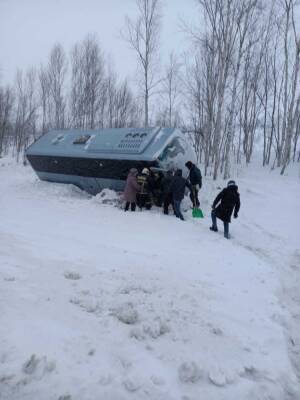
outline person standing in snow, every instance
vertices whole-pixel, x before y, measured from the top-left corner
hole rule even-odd
[[[163,211],[165,215],[168,215],[169,211],[169,207],[172,203],[173,206],[173,199],[172,194],[170,190],[171,182],[172,184],[173,174],[171,170],[168,170],[165,177],[163,178],[162,182],[163,202]],[[174,205],[173,208],[174,210]]]
[[[185,165],[189,170],[189,176],[188,178],[191,184],[192,188],[190,195],[191,200],[194,206],[195,207],[199,208],[200,206],[200,202],[198,197],[198,193],[202,186],[202,177],[200,169],[194,164],[190,161],[187,161]]]
[[[163,200],[162,183],[164,176],[162,172],[160,171],[152,171],[150,168],[150,173],[151,183],[153,187],[153,202],[156,206],[161,207],[162,205]]]
[[[137,203],[138,207],[142,209],[144,207],[148,210],[150,210],[152,206],[152,199],[154,188],[154,184],[153,179],[150,174],[150,172],[148,168],[143,168],[142,173],[137,175],[137,181],[141,188],[138,194],[137,195]]]
[[[175,175],[172,180],[170,186],[170,193],[172,194],[174,210],[176,217],[182,219],[180,220],[184,220],[184,218],[181,212],[181,201],[183,200],[185,192],[185,188],[187,187],[191,190],[192,190],[192,186],[191,185],[186,179],[182,177],[182,171],[183,170],[179,169],[175,172]]]
[[[136,197],[137,193],[141,188],[139,184],[137,182],[137,178],[138,170],[135,168],[131,168],[128,174],[125,186],[124,194],[124,198],[126,202],[125,207],[125,211],[129,211],[129,206],[131,206],[131,211],[135,211],[136,207]]]
[[[217,218],[221,219],[224,224],[224,237],[228,239],[230,238],[229,233],[229,224],[231,221],[231,215],[234,210],[234,218],[237,218],[240,207],[240,196],[238,191],[238,187],[234,181],[230,180],[225,188],[218,194],[213,203],[212,208],[211,216],[212,220],[212,225],[209,229],[215,232],[219,231],[218,230],[217,225]]]

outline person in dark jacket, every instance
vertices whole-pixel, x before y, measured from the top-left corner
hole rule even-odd
[[[188,187],[191,191],[192,189],[191,184],[184,178],[182,176],[182,171],[183,170],[179,169],[175,172],[175,176],[174,176],[170,185],[170,191],[172,194],[173,200],[174,210],[176,217],[182,219],[180,220],[184,220],[184,218],[181,212],[180,205],[181,207],[181,201],[183,200],[185,192],[185,188]]]
[[[213,203],[211,216],[212,218],[212,225],[209,229],[216,232],[218,231],[217,224],[217,218],[221,219],[224,224],[224,237],[228,239],[230,238],[229,233],[229,224],[231,221],[231,215],[234,210],[234,218],[237,218],[240,207],[240,196],[238,192],[238,187],[234,181],[230,180],[225,188],[218,194]]]
[[[169,207],[172,203],[173,206],[173,198],[170,188],[172,182],[173,176],[173,172],[170,170],[168,170],[165,177],[163,178],[162,183],[163,203],[163,208],[164,214],[168,215],[169,211]]]
[[[131,206],[131,211],[135,211],[136,207],[136,197],[137,193],[141,188],[139,184],[137,182],[137,178],[136,178],[138,171],[136,168],[131,168],[127,177],[124,193],[124,198],[126,202],[125,207],[125,211],[129,211],[129,206]]]
[[[156,206],[161,207],[163,202],[163,197],[162,182],[164,178],[163,172],[159,171],[154,171],[150,170],[150,173],[151,183],[153,187],[153,202]]]
[[[137,203],[138,207],[142,209],[144,207],[148,210],[150,210],[152,206],[152,202],[154,187],[154,185],[152,177],[150,176],[150,172],[148,168],[143,168],[142,173],[137,175],[137,182],[141,187],[140,191],[137,194]]]
[[[194,164],[190,161],[187,161],[185,165],[189,170],[189,176],[188,178],[191,184],[192,188],[190,195],[191,200],[194,206],[199,208],[200,206],[200,202],[198,197],[198,193],[202,186],[202,177],[200,169]]]

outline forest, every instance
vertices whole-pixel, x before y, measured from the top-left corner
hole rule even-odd
[[[186,38],[187,48],[179,54],[172,50],[163,66],[161,60],[161,31],[164,19],[162,0],[136,0],[136,16],[124,16],[124,24],[119,33],[121,45],[130,46],[137,71],[136,80],[122,79],[117,74],[108,54],[102,51],[99,38],[92,32],[68,50],[59,43],[55,44],[43,64],[26,70],[18,69],[13,84],[6,84],[0,80],[0,157],[11,151],[18,161],[25,162],[24,151],[28,145],[49,130],[60,129],[97,129],[107,127],[136,127],[161,126],[178,127],[190,138],[205,175],[211,175],[215,180],[219,177],[230,178],[233,165],[251,162],[255,148],[259,149],[262,167],[276,168],[283,175],[289,163],[300,163],[300,151],[298,145],[300,130],[300,52],[299,5],[297,0],[199,0],[195,2],[195,10],[199,15],[197,25],[183,20],[178,21],[182,34]]]

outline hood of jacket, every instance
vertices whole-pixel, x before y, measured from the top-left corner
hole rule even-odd
[[[129,172],[129,175],[132,176],[136,176],[138,172],[139,171],[135,168],[131,168]]]
[[[235,184],[233,184],[226,187],[226,189],[230,191],[237,192],[238,190],[238,186]]]

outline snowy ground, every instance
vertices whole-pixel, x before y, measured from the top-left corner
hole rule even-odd
[[[74,187],[40,182],[29,167],[16,166],[13,161],[0,160],[0,386],[0,399],[11,400],[128,400],[201,400],[275,400],[300,399],[300,241],[298,232],[300,224],[300,180],[297,174],[280,178],[277,173],[255,169],[242,170],[237,178],[240,189],[242,206],[238,220],[231,225],[232,240],[226,241],[220,231],[217,235],[209,231],[210,219],[192,220],[190,211],[186,213],[187,221],[182,222],[171,216],[163,216],[159,210],[126,213],[110,204],[104,204],[101,196],[91,198]],[[218,184],[205,180],[201,196],[204,212],[208,215]]]

